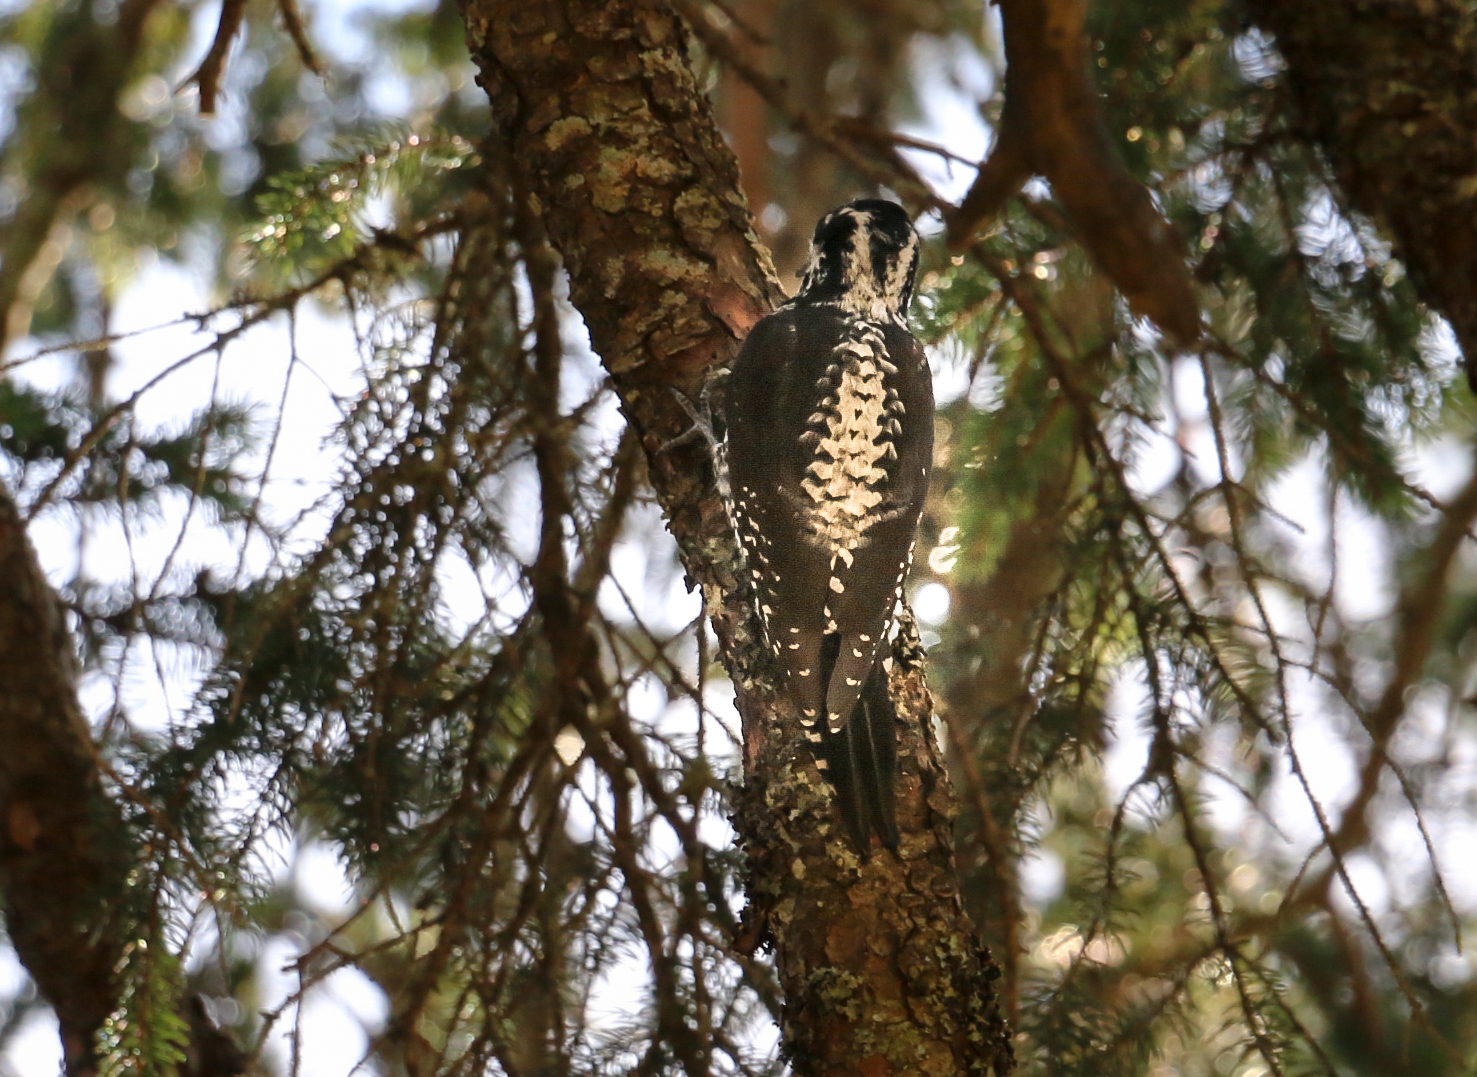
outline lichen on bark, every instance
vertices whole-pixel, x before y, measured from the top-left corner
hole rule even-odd
[[[648,455],[650,475],[692,583],[701,587],[735,688],[745,736],[745,783],[736,796],[734,821],[749,862],[748,927],[773,943],[785,1001],[784,1041],[796,1074],[1002,1074],[1012,1066],[1010,1039],[990,988],[996,971],[960,904],[951,833],[955,802],[932,731],[932,709],[914,629],[901,634],[892,688],[898,706],[900,850],[861,859],[843,837],[827,785],[800,746],[793,707],[776,689],[777,672],[759,641],[737,573],[737,553],[702,444],[663,449],[690,424],[672,389],[697,397],[711,373],[731,360],[749,329],[782,298],[768,254],[756,238],[734,164],[692,71],[687,29],[667,5],[644,0],[462,1],[471,47],[507,155],[565,263],[572,297]]]

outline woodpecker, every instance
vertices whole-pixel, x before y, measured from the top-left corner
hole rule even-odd
[[[883,200],[865,198],[835,209],[818,221],[799,293],[753,327],[720,390],[726,426],[720,461],[729,512],[749,571],[767,644],[786,670],[786,681],[817,764],[834,787],[847,830],[865,856],[874,830],[885,846],[897,847],[894,784],[897,731],[883,663],[912,556],[932,459],[934,407],[926,355],[906,324],[919,258],[919,238],[902,206]]]

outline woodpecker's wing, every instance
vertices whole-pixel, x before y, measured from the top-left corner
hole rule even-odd
[[[807,727],[826,717],[830,732],[839,732],[851,715],[889,629],[907,569],[931,460],[933,411],[931,381],[922,348],[904,328],[865,321],[834,307],[808,306],[782,310],[758,323],[734,364],[725,388],[728,469],[734,516],[773,651],[787,664],[790,687]]]
[[[799,442],[818,403],[816,384],[830,364],[840,319],[804,317],[787,308],[761,320],[751,331],[723,386],[730,505],[772,651],[786,664],[788,685],[807,726],[813,724],[823,712],[825,692],[821,663],[821,645],[826,625],[824,594],[829,564],[827,555],[808,539],[803,483],[812,454]]]

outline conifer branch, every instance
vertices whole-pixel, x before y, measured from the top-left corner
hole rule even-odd
[[[111,24],[96,18],[93,4],[60,5],[51,17],[56,21],[36,62],[36,87],[17,109],[17,127],[6,139],[8,149],[27,147],[32,157],[27,170],[28,193],[0,230],[0,360],[11,342],[29,332],[34,307],[61,261],[70,236],[66,231],[75,215],[89,206],[100,190],[117,182],[130,165],[127,150],[129,123],[116,107],[142,39],[147,19],[160,0],[124,0]]]
[[[1001,0],[1006,52],[1005,103],[995,144],[965,199],[949,219],[950,244],[958,251],[968,247],[978,231],[1033,174],[1045,176],[1093,259],[1108,273],[1136,313],[1149,317],[1182,346],[1200,335],[1200,313],[1180,238],[1158,212],[1144,187],[1127,174],[1104,128],[1088,70],[1085,25],[1088,0]]]
[[[691,578],[701,585],[738,692],[748,782],[738,804],[737,825],[751,864],[750,907],[767,910],[785,993],[787,1045],[799,1073],[855,1072],[867,1065],[878,1075],[936,1067],[960,1073],[1009,1068],[1010,1048],[994,1009],[985,965],[958,902],[946,822],[952,801],[927,719],[930,710],[916,653],[900,664],[894,694],[908,727],[899,746],[902,859],[880,854],[863,866],[829,839],[831,803],[814,768],[801,754],[797,721],[772,721],[771,713],[787,706],[773,682],[737,577],[732,536],[700,454],[662,451],[689,423],[669,389],[696,397],[707,374],[733,356],[745,332],[780,297],[769,262],[753,234],[734,168],[689,66],[684,28],[664,4],[632,0],[619,3],[549,0],[512,10],[498,0],[464,0],[469,39],[508,153],[570,275],[570,292],[646,450],[650,474]],[[679,1038],[667,1045],[689,1069],[696,1063]],[[647,939],[653,963],[665,961],[654,937]]]
[[[1287,66],[1285,76],[1304,134],[1322,146],[1352,207],[1387,225],[1423,299],[1448,318],[1464,355],[1469,379],[1477,386],[1477,221],[1477,147],[1469,133],[1477,127],[1477,29],[1463,0],[1430,0],[1416,5],[1399,0],[1311,0],[1294,4],[1254,0],[1247,5],[1254,20],[1272,35]]]

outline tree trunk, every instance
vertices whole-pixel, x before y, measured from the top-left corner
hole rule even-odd
[[[68,1075],[95,1073],[94,1042],[98,1029],[116,1005],[112,972],[122,950],[119,910],[132,860],[127,833],[118,809],[104,791],[89,730],[76,696],[74,651],[61,607],[40,570],[13,499],[0,487],[0,723],[0,888],[4,896],[6,929],[20,957],[59,1019]]]
[[[1477,386],[1477,138],[1477,12],[1463,0],[1337,0],[1248,0],[1251,16],[1272,35],[1287,64],[1287,82],[1308,137],[1324,150],[1352,207],[1386,224],[1422,298],[1449,320],[1464,354],[1469,378]]]
[[[564,260],[572,296],[648,454],[651,476],[692,581],[701,586],[734,681],[744,725],[746,781],[734,819],[750,863],[749,928],[773,941],[786,1002],[784,1037],[796,1073],[804,1075],[979,1074],[1011,1068],[1011,1046],[990,985],[996,972],[960,904],[951,833],[955,802],[931,729],[932,708],[915,639],[906,633],[897,650],[892,692],[899,709],[899,856],[881,849],[864,864],[847,845],[829,790],[802,747],[793,706],[778,692],[753,620],[737,584],[737,552],[702,444],[662,450],[691,424],[670,389],[697,398],[710,371],[732,359],[747,331],[780,297],[770,259],[754,235],[732,155],[722,140],[689,62],[687,31],[668,6],[655,0],[462,0],[472,51],[507,153]]]

